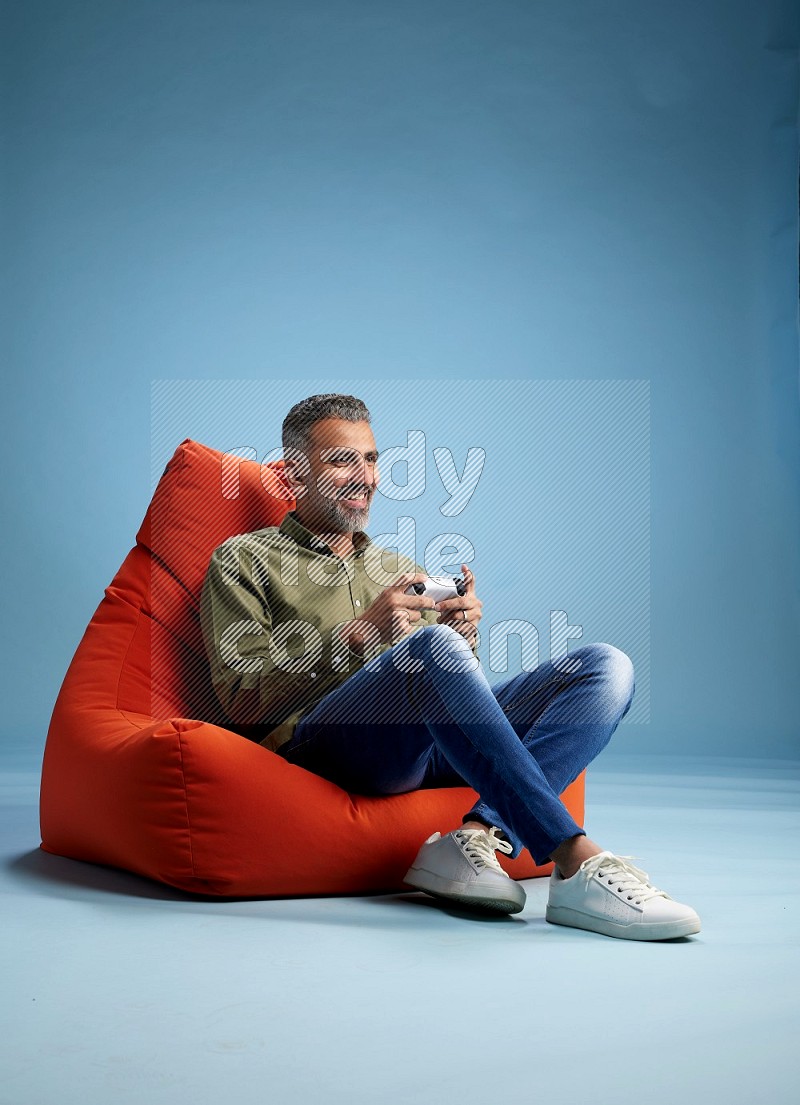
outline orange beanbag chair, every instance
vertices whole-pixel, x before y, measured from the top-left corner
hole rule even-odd
[[[166,467],[135,543],[94,614],[66,674],[53,711],[43,760],[40,806],[42,849],[54,854],[125,869],[187,891],[214,896],[270,896],[403,890],[402,878],[424,839],[435,830],[455,829],[477,795],[468,787],[427,789],[386,797],[352,795],[232,730],[213,692],[199,623],[198,600],[212,550],[229,536],[278,523],[292,506],[279,462],[237,461],[186,438]],[[552,864],[537,868],[526,849],[514,861],[498,852],[498,859],[513,878],[549,873]],[[584,778],[582,774],[565,792],[564,801],[579,825],[583,821]]]

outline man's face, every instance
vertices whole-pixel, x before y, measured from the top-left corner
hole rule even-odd
[[[350,533],[366,528],[371,503],[380,478],[377,466],[378,453],[370,424],[364,421],[356,423],[329,417],[314,424],[306,452],[310,469],[303,481],[307,492],[298,499],[297,512],[299,518],[318,532]]]

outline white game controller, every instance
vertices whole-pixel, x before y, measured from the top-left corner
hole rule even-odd
[[[431,597],[435,603],[451,598],[465,595],[467,590],[466,585],[461,577],[440,576],[427,576],[424,580],[410,585],[404,593],[409,595],[416,594]]]

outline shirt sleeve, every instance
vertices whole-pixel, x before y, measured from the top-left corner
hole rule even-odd
[[[239,557],[234,571],[231,557],[216,549],[212,555],[202,589],[200,609],[201,625],[215,693],[227,716],[236,724],[259,724],[274,728],[292,713],[314,702],[343,681],[351,669],[338,670],[311,655],[288,660],[284,654],[280,664],[274,659],[273,638],[273,617],[267,596],[253,580],[248,556]],[[347,650],[351,667],[362,662],[353,650]]]

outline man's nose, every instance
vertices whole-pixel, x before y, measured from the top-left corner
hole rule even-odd
[[[358,464],[355,473],[355,479],[360,481],[365,487],[373,490],[377,487],[380,477],[377,466],[363,459]]]

